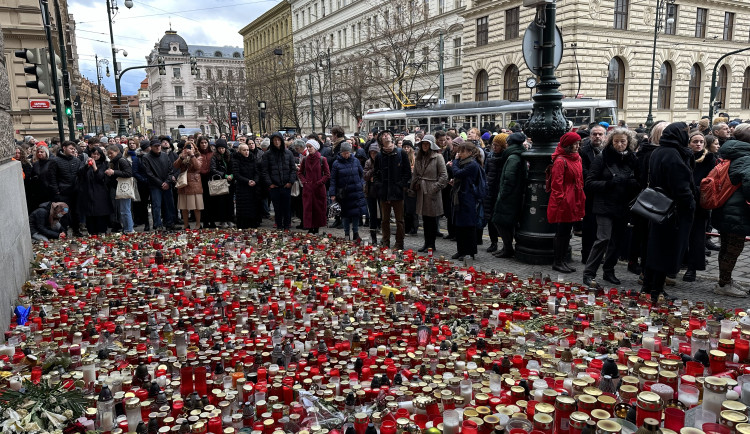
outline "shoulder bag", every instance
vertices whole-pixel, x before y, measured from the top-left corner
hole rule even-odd
[[[649,158],[648,175],[648,182],[647,186],[636,198],[633,202],[630,208],[631,212],[655,224],[663,224],[667,222],[674,216],[675,210],[675,205],[673,200],[667,196],[661,188],[650,188],[650,160]]]
[[[208,181],[209,196],[218,196],[225,195],[229,194],[229,185],[228,181],[224,178],[222,178],[218,175],[214,175],[211,180]],[[218,177],[220,179],[214,179]]]

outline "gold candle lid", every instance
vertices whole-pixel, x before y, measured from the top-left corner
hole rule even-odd
[[[622,431],[622,427],[619,423],[609,420],[600,420],[597,424],[597,432],[610,433],[618,433]]]
[[[535,407],[534,409],[535,413],[541,413],[550,414],[554,413],[555,410],[553,405],[546,403],[538,403]]]

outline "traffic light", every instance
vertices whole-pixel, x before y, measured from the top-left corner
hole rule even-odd
[[[43,48],[39,49],[24,49],[15,51],[15,56],[24,59],[29,65],[24,67],[24,72],[34,76],[34,79],[26,81],[26,87],[36,89],[41,94],[49,94],[51,87],[51,81],[49,73],[49,65],[47,61],[47,50]]]
[[[66,116],[70,118],[73,117],[73,111],[72,102],[69,100],[65,100],[64,103],[64,112]]]
[[[162,56],[158,56],[157,59],[158,69],[159,75],[166,75],[166,69],[164,65],[164,57]]]
[[[197,60],[196,58],[191,56],[190,59],[191,76],[192,75],[197,75]]]

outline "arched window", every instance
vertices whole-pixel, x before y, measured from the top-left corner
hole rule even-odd
[[[477,74],[475,84],[475,101],[488,101],[488,74],[486,70],[482,69]]]
[[[744,73],[744,77],[742,89],[742,93],[741,108],[744,109],[750,109],[750,67],[747,67]]]
[[[233,55],[234,58],[240,58],[241,56],[239,52],[234,52]]]
[[[606,98],[609,99],[615,100],[618,108],[622,109],[624,106],[625,71],[624,62],[619,57],[613,57],[609,64],[607,81]]]
[[[716,97],[716,101],[720,101],[722,103],[721,107],[724,109],[728,108],[727,92],[729,72],[727,66],[723,65],[720,69],[718,79],[718,91]]]
[[[671,107],[672,74],[672,67],[668,62],[664,62],[661,67],[658,91],[657,109],[670,109]]]
[[[196,56],[204,56],[204,52],[201,50],[197,50],[196,52]]]
[[[700,101],[702,80],[702,74],[700,66],[696,63],[691,67],[690,76],[689,86],[688,101],[688,109],[699,109],[700,105]]]
[[[518,81],[519,73],[518,67],[514,64],[511,64],[506,70],[504,76],[504,84],[503,99],[513,101],[517,101],[519,98],[519,85]]]

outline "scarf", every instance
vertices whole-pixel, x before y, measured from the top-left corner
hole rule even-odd
[[[698,164],[703,162],[708,152],[706,148],[705,148],[700,152],[694,152],[695,163]]]

